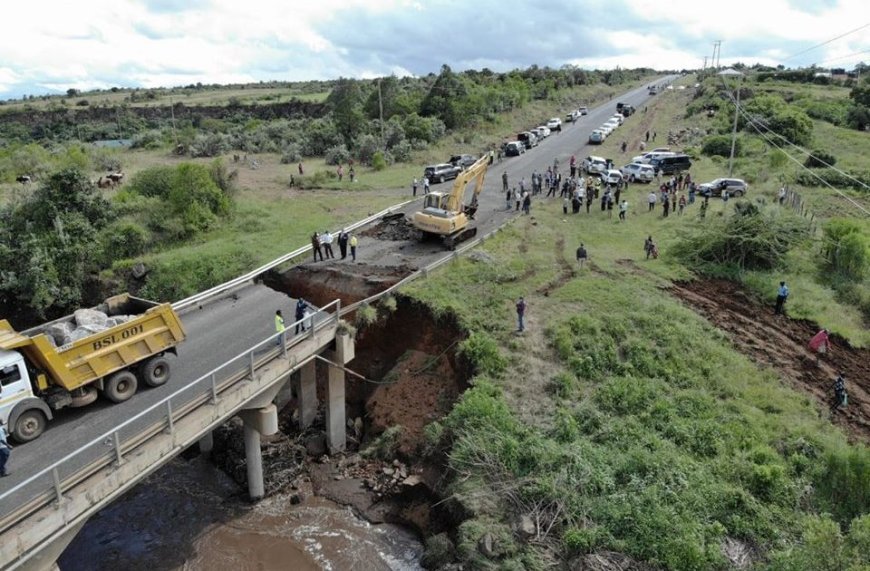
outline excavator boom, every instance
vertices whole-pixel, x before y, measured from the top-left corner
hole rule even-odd
[[[482,192],[485,176],[488,169],[490,158],[489,154],[486,154],[458,175],[450,192],[445,194],[433,192],[424,197],[424,208],[413,215],[413,224],[420,232],[422,238],[429,236],[440,236],[447,246],[451,249],[458,243],[475,235],[477,228],[469,228],[469,223],[477,209],[477,197]],[[474,183],[473,195],[469,205],[463,204],[464,196],[470,182]]]

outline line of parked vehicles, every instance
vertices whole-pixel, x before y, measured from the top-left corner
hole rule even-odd
[[[614,132],[617,128],[623,124],[624,120],[636,111],[634,106],[620,102],[617,105],[616,113],[604,123],[590,133],[588,140],[589,144],[602,144],[607,137]]]

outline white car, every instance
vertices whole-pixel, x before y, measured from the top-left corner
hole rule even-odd
[[[585,106],[581,106],[578,109],[578,111],[582,117],[582,115],[587,115],[588,113],[588,108]]]
[[[653,159],[660,158],[666,156],[676,155],[672,152],[666,151],[651,151],[641,155],[637,156],[632,159],[632,163],[636,163],[649,164]]]
[[[619,181],[623,180],[623,175],[619,170],[613,169],[609,169],[599,174],[604,184],[617,185]]]
[[[626,179],[630,182],[641,182],[650,183],[655,177],[654,168],[650,165],[637,162],[633,162],[622,167],[620,170]]]
[[[557,117],[553,117],[547,122],[546,127],[552,130],[560,130],[562,124],[561,119]]]
[[[623,123],[625,119],[624,115],[620,114],[622,113],[617,113],[611,117],[612,120],[616,120],[620,127]]]
[[[607,125],[612,125],[614,130],[618,127],[620,126],[620,125],[619,121],[613,118],[609,119],[604,123]]]
[[[605,172],[607,169],[607,160],[601,157],[595,156],[589,156],[584,159],[583,165],[585,172],[592,174],[599,174]]]
[[[597,129],[600,131],[605,135],[605,137],[610,135],[614,130],[614,128],[611,124],[607,124],[607,123],[602,125]]]
[[[544,138],[550,135],[550,130],[542,125],[538,127],[531,130],[531,131],[536,134],[539,140]]]

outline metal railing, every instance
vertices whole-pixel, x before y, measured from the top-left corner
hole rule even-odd
[[[312,250],[311,244],[307,244],[241,276],[179,301],[173,302],[172,307],[177,311],[181,311],[226,293],[238,287],[264,273],[282,264],[308,253]],[[418,197],[410,200],[391,206],[375,214],[349,225],[342,227],[346,230],[351,231],[367,225],[376,220],[410,204],[420,199]]]
[[[0,533],[7,531],[40,509],[52,503],[61,504],[64,500],[63,493],[111,464],[120,465],[125,461],[125,457],[156,435],[164,432],[174,436],[176,422],[200,407],[217,405],[222,393],[246,379],[254,380],[256,371],[280,356],[286,358],[290,348],[314,336],[319,331],[330,326],[339,326],[341,301],[336,300],[290,325],[283,332],[272,335],[150,406],[114,428],[82,446],[0,495],[0,505],[17,494],[35,486],[39,487],[32,500],[8,513],[0,521]],[[291,336],[287,333],[298,324],[311,325],[305,333]]]

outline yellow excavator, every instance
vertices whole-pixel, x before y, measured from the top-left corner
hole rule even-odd
[[[478,207],[478,196],[483,189],[484,180],[491,158],[486,154],[458,175],[449,193],[431,192],[424,197],[423,209],[413,215],[413,224],[419,232],[419,239],[424,240],[433,236],[441,238],[449,250],[453,250],[457,244],[475,236],[478,228],[469,226],[469,221],[473,219]],[[463,203],[466,187],[473,180],[474,186],[471,202],[467,205]]]

